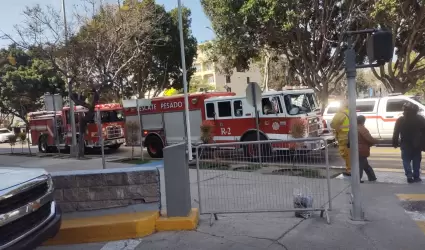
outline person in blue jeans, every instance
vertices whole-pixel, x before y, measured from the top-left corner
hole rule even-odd
[[[403,165],[408,183],[421,182],[420,171],[422,156],[422,144],[421,139],[425,130],[425,118],[420,115],[418,115],[419,107],[413,103],[407,102],[403,107],[404,109],[403,116],[397,119],[394,129],[392,146],[396,148],[400,146]]]

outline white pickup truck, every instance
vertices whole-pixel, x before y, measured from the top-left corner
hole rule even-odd
[[[10,249],[11,250],[22,250],[35,249],[48,239],[56,235],[60,228],[61,224],[61,212],[53,197],[53,184],[51,176],[44,169],[28,169],[12,167],[10,168],[0,168],[0,250]]]
[[[365,125],[373,137],[379,140],[386,142],[392,140],[393,133],[396,120],[403,114],[403,105],[408,102],[418,105],[420,110],[421,115],[425,116],[425,102],[416,96],[411,96],[396,94],[385,97],[375,98],[357,99],[356,101],[357,115],[362,115],[366,117],[366,121]],[[333,117],[340,107],[340,102],[331,102],[326,108],[323,115],[323,119],[325,120],[325,129],[330,130],[329,125]]]

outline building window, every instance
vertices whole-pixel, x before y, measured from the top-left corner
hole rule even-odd
[[[231,106],[230,101],[225,101],[227,102],[218,102],[218,116],[221,117],[228,117],[232,116],[231,111]]]
[[[214,118],[215,116],[215,112],[214,103],[207,103],[206,106],[206,110],[207,118]]]
[[[386,110],[388,112],[403,112],[403,106],[407,101],[403,99],[390,99],[387,101]]]
[[[202,70],[201,65],[199,64],[195,64],[196,72],[201,72]]]
[[[234,115],[235,117],[239,117],[243,116],[243,111],[242,102],[241,100],[237,100],[233,102],[234,111]]]
[[[209,84],[214,84],[214,76],[210,75],[212,76],[208,76],[207,80]]]
[[[211,63],[207,63],[206,62],[205,67],[207,71],[212,71],[213,69],[213,64]]]
[[[231,76],[230,75],[226,75],[226,83],[231,83]]]

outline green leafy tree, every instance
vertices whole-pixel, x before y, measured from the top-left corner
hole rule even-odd
[[[150,6],[151,11],[143,11],[143,13],[150,13],[151,25],[148,33],[146,32],[139,34],[144,37],[150,36],[150,42],[146,44],[143,55],[133,62],[128,72],[133,78],[128,82],[132,92],[142,96],[150,90],[154,89],[153,95],[156,96],[164,90],[168,88],[182,89],[182,81],[181,62],[179,32],[178,19],[178,10],[176,9],[167,12],[163,6],[157,4],[152,0],[145,0],[143,1],[128,1],[123,4],[130,11],[135,11],[146,6]],[[183,29],[185,49],[185,56],[187,72],[187,80],[189,80],[194,71],[192,64],[196,55],[197,41],[193,36],[190,28],[191,22],[191,14],[190,10],[186,8],[182,8]]]
[[[418,79],[415,85],[416,86],[407,93],[411,94],[418,95],[424,98],[425,98],[425,75],[424,75]],[[425,66],[425,59],[423,59],[418,63],[420,67],[421,67]]]
[[[202,78],[199,76],[193,76],[190,81],[189,84],[189,92],[192,93],[200,91],[201,89],[205,91],[206,90],[214,90],[214,86],[210,85],[207,80]]]
[[[240,1],[202,0],[201,2],[207,15],[211,19],[213,28],[217,35],[217,47],[221,55],[230,55],[229,63],[240,69],[247,69],[253,58],[258,58],[263,53],[274,53],[285,56],[290,67],[300,80],[301,84],[315,89],[320,95],[325,106],[328,95],[334,91],[340,81],[344,77],[344,73],[341,69],[343,65],[343,44],[341,35],[344,31],[359,29],[368,26],[362,13],[367,9],[368,1],[360,1],[356,0],[346,1],[333,0],[329,1],[276,1],[260,0]],[[360,37],[354,41],[359,55],[358,61],[363,61],[365,52],[361,49],[365,39]]]
[[[374,75],[381,81],[388,91],[395,92],[405,93],[416,87],[417,82],[425,76],[425,65],[420,63],[425,57],[425,2],[422,0],[404,1],[386,0],[375,0],[371,2],[371,7],[369,11],[370,19],[374,22],[376,26],[380,26],[389,30],[393,33],[393,40],[395,47],[395,52],[396,58],[394,63],[391,63],[373,70]]]
[[[16,59],[16,65],[4,65],[0,70],[0,107],[2,114],[11,115],[21,118],[28,126],[27,113],[37,111],[43,108],[44,104],[42,97],[46,92],[54,93],[65,94],[64,88],[65,84],[58,73],[48,61],[42,58],[37,58],[31,50],[27,52],[18,48],[14,45],[10,45],[8,49],[4,49],[0,51],[0,55],[13,54]]]

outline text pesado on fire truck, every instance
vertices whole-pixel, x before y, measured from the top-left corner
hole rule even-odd
[[[215,124],[214,141],[218,143],[223,142],[252,141],[257,140],[254,108],[248,104],[245,96],[237,96],[233,93],[225,92],[211,92],[189,94],[189,101],[191,136],[192,143],[199,143],[201,134],[200,127],[203,121],[210,120]],[[320,110],[313,89],[298,89],[294,90],[273,91],[262,93],[261,109],[259,117],[260,140],[279,140],[291,138],[290,132],[291,124],[297,120],[303,120],[307,126],[305,137],[319,137],[321,128]],[[184,142],[185,137],[184,100],[184,95],[175,95],[177,96],[152,98],[151,106],[140,107],[143,138],[143,143],[151,157],[157,158],[161,157],[164,146],[176,143]],[[137,108],[124,109],[127,123],[137,121]],[[288,150],[287,145],[273,145],[272,150]],[[308,144],[303,146],[307,150],[316,149],[324,146]],[[250,154],[247,148],[246,153]]]
[[[32,145],[38,145],[39,151],[45,153],[54,151],[58,143],[59,150],[68,149],[71,144],[72,137],[69,113],[69,107],[65,107],[60,111],[56,111],[56,128],[55,125],[55,116],[54,111],[42,111],[29,113],[29,121],[31,132]],[[124,119],[122,106],[119,104],[98,104],[95,108],[96,110],[100,109],[102,128],[102,133],[105,147],[113,149],[117,149],[125,142],[124,129]],[[94,119],[87,124],[87,126],[84,137],[85,141],[85,147],[100,147],[98,131],[98,127]],[[88,112],[87,108],[80,106],[75,106],[74,110],[77,133],[77,142],[79,135],[78,128],[79,122],[84,116]]]

